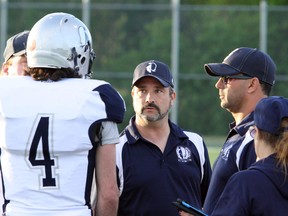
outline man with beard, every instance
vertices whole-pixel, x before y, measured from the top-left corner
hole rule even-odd
[[[140,63],[135,69],[132,84],[132,89],[131,93],[135,115],[130,120],[129,124],[122,133],[120,138],[120,142],[116,147],[116,159],[119,189],[121,193],[119,203],[118,216],[136,215],[139,216],[153,216],[157,215],[174,216],[178,214],[177,210],[171,203],[179,197],[198,208],[202,208],[209,184],[210,180],[211,172],[210,162],[206,146],[201,136],[195,133],[184,131],[178,126],[169,120],[169,112],[176,98],[176,94],[174,90],[173,78],[167,65],[162,62],[153,60]]]
[[[215,85],[219,92],[219,96],[221,101],[221,107],[225,109],[232,114],[234,121],[230,125],[230,130],[220,153],[213,166],[211,181],[204,206],[204,212],[210,215],[214,208],[229,178],[238,171],[247,169],[250,165],[256,161],[256,157],[253,138],[250,135],[248,126],[253,120],[253,114],[256,104],[263,98],[268,97],[275,82],[275,77],[276,65],[269,55],[255,48],[242,47],[234,50],[224,59],[222,63],[210,63],[204,65],[205,71],[211,76],[217,76],[219,78]]]

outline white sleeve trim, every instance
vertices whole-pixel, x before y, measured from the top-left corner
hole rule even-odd
[[[122,154],[122,150],[124,146],[127,141],[127,139],[126,135],[124,135],[120,137],[120,142],[117,146],[116,144],[116,164],[118,168],[119,172],[118,174],[119,182],[119,187],[120,197],[123,191],[124,185],[123,165]]]
[[[241,144],[236,153],[236,163],[238,170],[240,170],[239,167],[240,160],[242,152],[244,148],[249,142],[253,140],[253,139],[250,134],[249,130],[248,130],[245,135],[245,137]]]
[[[188,136],[190,141],[192,141],[197,149],[199,155],[201,166],[201,181],[203,180],[204,172],[205,156],[205,152],[203,138],[199,135],[195,133],[184,131],[184,133]]]

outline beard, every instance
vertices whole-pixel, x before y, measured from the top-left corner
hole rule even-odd
[[[147,120],[149,122],[153,122],[158,121],[166,117],[168,114],[170,110],[171,106],[168,108],[166,112],[162,113],[161,112],[160,108],[156,105],[154,103],[150,103],[146,105],[147,106],[142,107],[141,111],[139,115],[139,117],[141,117],[143,119]],[[144,112],[146,108],[155,108],[157,111],[157,113],[152,115],[152,114],[150,115],[144,114]]]

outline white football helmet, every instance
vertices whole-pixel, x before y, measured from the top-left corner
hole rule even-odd
[[[35,23],[30,32],[27,43],[27,57],[28,67],[33,68],[39,67],[44,68],[72,68],[84,78],[90,77],[92,73],[90,69],[95,58],[95,54],[92,48],[92,38],[90,32],[84,23],[73,15],[59,12],[60,13],[52,13],[45,16]]]

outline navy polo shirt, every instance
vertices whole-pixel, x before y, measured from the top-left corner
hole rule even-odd
[[[211,170],[207,149],[201,136],[195,133],[190,132],[186,132],[173,123],[169,121],[171,131],[163,154],[157,146],[141,137],[134,124],[135,117],[132,117],[129,124],[121,135],[120,142],[116,147],[116,159],[120,194],[118,216],[129,216],[133,215],[142,216],[153,216],[157,215],[174,216],[178,214],[177,210],[171,203],[179,197],[197,208],[201,209],[206,195],[210,180]]]
[[[210,184],[209,188],[204,205],[203,209],[206,214],[211,214],[227,182],[232,175],[240,170],[247,169],[250,165],[256,161],[256,155],[254,147],[254,142],[248,131],[249,127],[246,125],[253,121],[253,112],[244,118],[240,124],[236,126],[235,123],[230,124],[230,131],[218,157],[214,163],[212,175]]]

